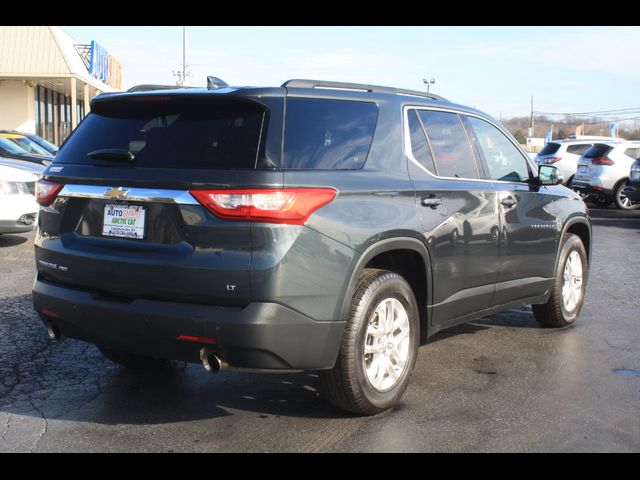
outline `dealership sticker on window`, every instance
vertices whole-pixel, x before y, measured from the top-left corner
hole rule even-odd
[[[104,221],[102,234],[105,236],[139,239],[144,238],[145,222],[145,207],[137,205],[129,205],[107,204],[104,208]]]

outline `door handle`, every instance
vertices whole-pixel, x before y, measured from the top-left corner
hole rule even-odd
[[[427,206],[433,209],[437,208],[438,206],[442,204],[442,200],[441,199],[430,196],[431,197],[422,197],[421,202],[422,206]]]
[[[513,197],[509,196],[509,197],[504,198],[501,200],[501,204],[506,207],[512,207],[517,204],[517,200]]]

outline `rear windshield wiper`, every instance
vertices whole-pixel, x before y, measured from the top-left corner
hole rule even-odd
[[[135,155],[128,150],[124,149],[100,149],[88,153],[87,156],[92,159],[105,160],[125,161],[129,162],[133,162],[135,159]]]

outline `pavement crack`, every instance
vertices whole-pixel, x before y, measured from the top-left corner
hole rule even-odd
[[[46,433],[48,429],[48,420],[45,415],[35,404],[30,398],[29,402],[33,409],[43,418],[44,424],[42,431],[38,433],[37,437],[32,447],[29,451],[29,453],[33,453],[37,447],[38,444],[43,437]]]

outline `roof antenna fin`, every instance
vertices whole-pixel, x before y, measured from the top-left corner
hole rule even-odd
[[[213,76],[207,76],[207,89],[216,89],[229,86],[226,82],[217,77]]]

